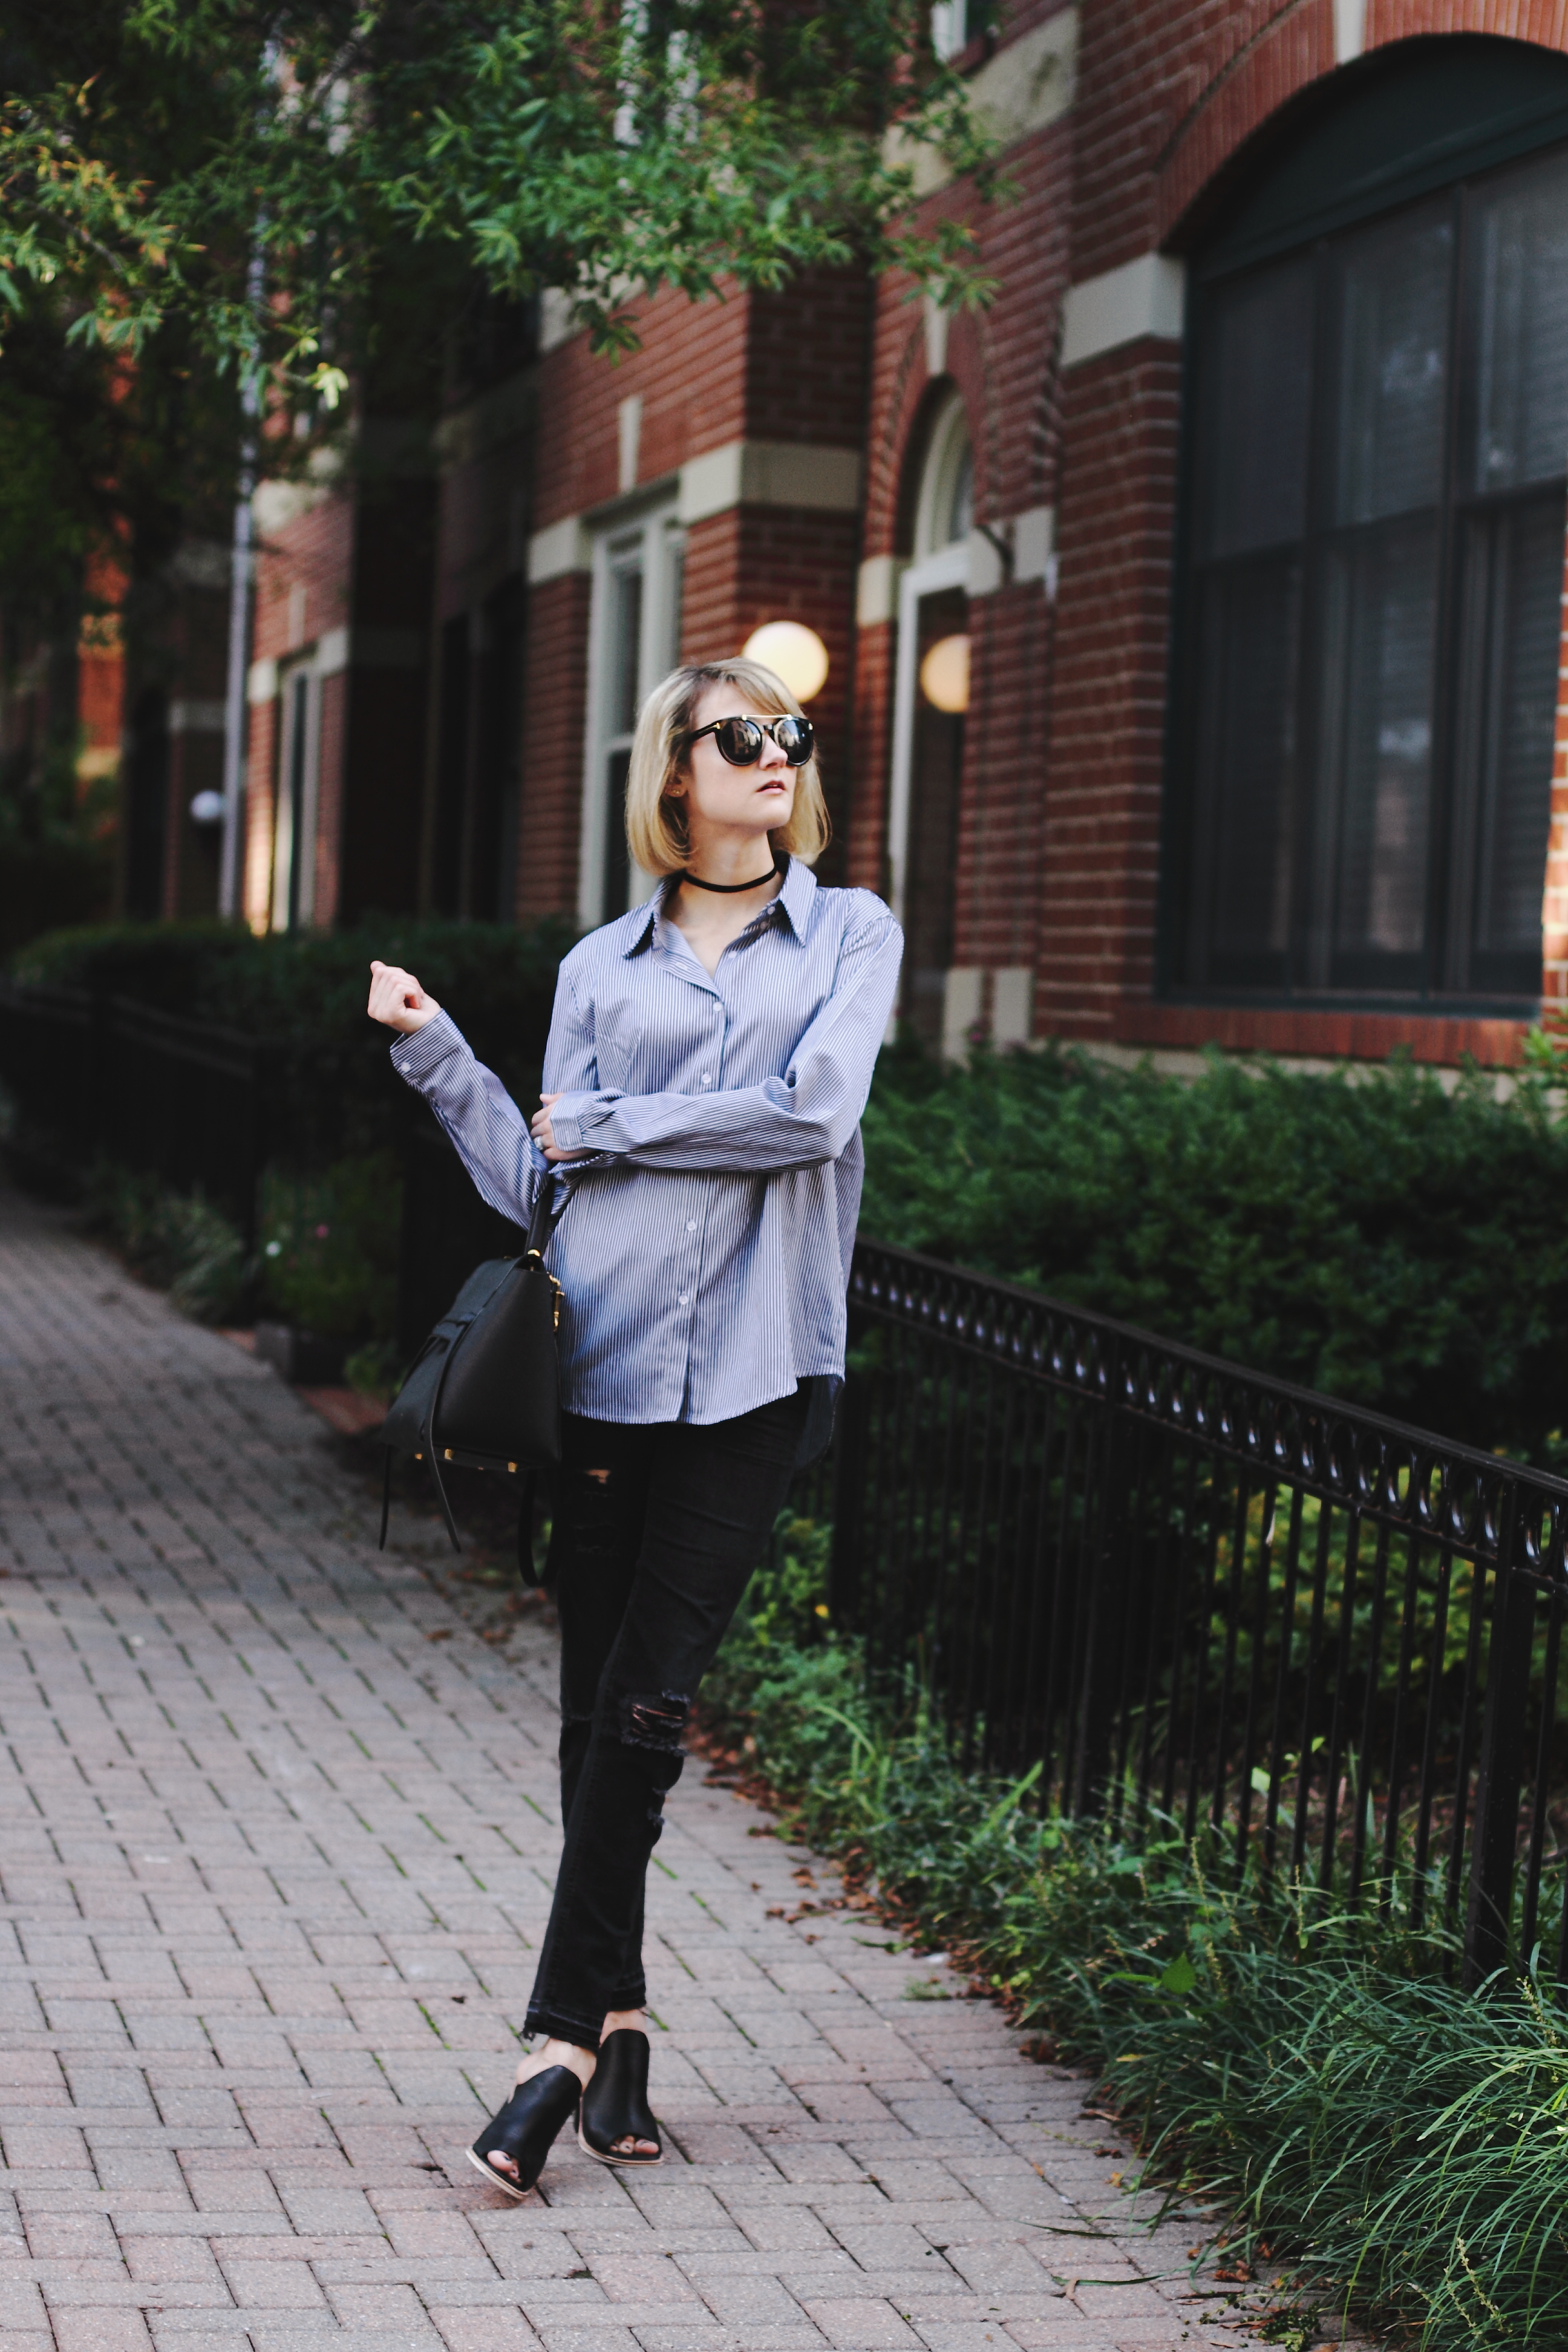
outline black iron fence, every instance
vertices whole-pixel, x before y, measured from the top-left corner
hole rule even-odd
[[[852,1370],[840,1423],[834,1484],[834,1617],[864,1633],[872,1676],[919,1673],[965,1760],[1011,1773],[1038,1766],[1041,1796],[1070,1811],[1156,1810],[1191,1833],[1206,1824],[1229,1843],[1238,1871],[1251,1855],[1342,1904],[1402,1902],[1461,1931],[1472,1981],[1511,1957],[1568,1981],[1568,1751],[1562,1686],[1568,1484],[950,1265],[862,1242],[851,1281]]]
[[[1404,1903],[1463,1931],[1469,1974],[1533,1954],[1568,1982],[1568,1708],[1562,1687],[1568,1483],[1244,1370],[1025,1290],[864,1242],[853,1268],[851,1367],[833,1461],[812,1479],[809,1507],[833,1518],[834,1618],[864,1633],[873,1677],[921,1676],[966,1762],[1037,1776],[1041,1797],[1069,1811],[1158,1811],[1191,1832],[1207,1823],[1247,1858],[1310,1881],[1324,1901]],[[81,1161],[100,1151],[220,1201],[253,1242],[262,1164],[331,1153],[330,1084],[301,1085],[297,1056],[248,1037],[70,990],[7,989],[0,998],[0,1078]],[[517,1229],[480,1203],[445,1138],[387,1074],[406,1112],[399,1340],[410,1352],[478,1259],[516,1247]]]
[[[237,1220],[248,1246],[254,1246],[259,1172],[286,1117],[285,1056],[260,1040],[211,1024],[183,1019],[119,997],[64,988],[0,984],[0,1075],[37,1128],[82,1166],[103,1153],[131,1167],[153,1171],[178,1191],[202,1191]]]

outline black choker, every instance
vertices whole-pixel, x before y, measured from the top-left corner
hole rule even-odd
[[[776,865],[765,874],[751,881],[733,885],[721,885],[703,880],[688,871],[682,871],[681,881],[698,888],[716,894],[735,894],[752,890],[775,878],[779,870]]]

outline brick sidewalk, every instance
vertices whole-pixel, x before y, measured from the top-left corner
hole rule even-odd
[[[432,1580],[441,1557],[420,1522],[401,1551],[378,1559],[368,1502],[340,1467],[331,1435],[268,1369],[179,1317],[53,1214],[0,1194],[0,1362],[5,1460],[0,1492],[1,2001],[0,2343],[6,2352],[337,2348],[349,2352],[818,2352],[816,2348],[1158,2352],[1237,2342],[1240,2314],[1211,2281],[1194,2293],[1183,2258],[1190,2226],[1140,2235],[1118,2188],[1115,2133],[1081,2115],[1083,2082],[1026,2061],[989,2004],[927,1997],[960,1990],[852,1912],[785,1921],[809,1861],[693,1764],[673,1800],[649,1902],[655,2098],[675,2144],[662,2170],[626,2181],[562,2146],[539,2196],[515,2207],[477,2179],[460,2152],[509,2082],[556,1855],[552,1635],[536,1617],[489,1645]]]

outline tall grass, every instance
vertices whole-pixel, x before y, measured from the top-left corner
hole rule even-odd
[[[1241,2236],[1290,2252],[1305,2300],[1350,2301],[1433,2352],[1568,2347],[1568,2039],[1563,2012],[1528,1979],[1467,1996],[1451,1979],[1452,1949],[1391,1900],[1359,1916],[1323,1915],[1306,1886],[1289,1889],[1257,1872],[1235,1886],[1219,1854],[1160,1832],[1131,1845],[1106,1824],[1053,1817],[1035,1808],[1031,1776],[1011,1784],[960,1773],[917,1689],[893,1712],[866,1698],[857,1645],[822,1625],[821,1531],[794,1521],[741,1614],[706,1692],[712,1713],[794,1810],[795,1827],[868,1875],[918,1942],[954,1951],[1064,2054],[1089,2061],[1172,2189],[1224,2200]]]

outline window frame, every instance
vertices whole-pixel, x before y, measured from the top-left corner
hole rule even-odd
[[[578,919],[585,929],[595,929],[648,898],[657,879],[632,865],[626,908],[606,910],[608,827],[611,820],[606,763],[617,750],[629,750],[632,733],[613,725],[610,710],[614,578],[635,546],[642,583],[636,699],[638,711],[646,697],[679,659],[684,580],[685,531],[678,518],[678,499],[667,494],[603,521],[595,535],[592,552],[584,758],[579,848]]]
[[[269,901],[269,929],[279,933],[314,928],[319,813],[323,680],[319,646],[303,656],[279,664],[278,688],[279,719]],[[298,761],[300,787],[296,809],[292,777]]]

